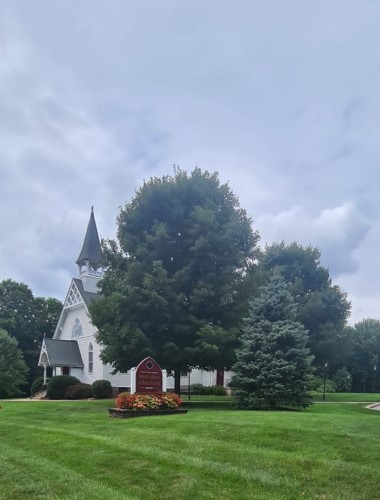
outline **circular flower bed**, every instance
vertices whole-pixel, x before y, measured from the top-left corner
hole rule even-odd
[[[121,409],[125,409],[139,411],[164,410],[171,409],[176,409],[182,404],[182,400],[177,394],[160,392],[146,394],[144,393],[139,393],[131,394],[124,392],[119,394],[115,401],[116,408]]]

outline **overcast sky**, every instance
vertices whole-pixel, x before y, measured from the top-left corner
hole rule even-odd
[[[347,292],[352,304],[351,324],[365,317],[380,318],[380,1],[376,0],[235,0],[151,1],[113,0],[1,0],[0,13],[0,280],[9,278],[29,284],[35,295],[64,299],[71,277],[77,275],[75,260],[79,255],[92,204],[101,237],[114,237],[119,207],[128,202],[144,179],[172,173],[173,163],[187,170],[197,167],[220,173],[221,180],[228,183],[254,220],[254,228],[260,232],[262,245],[282,240],[318,246],[335,282]]]

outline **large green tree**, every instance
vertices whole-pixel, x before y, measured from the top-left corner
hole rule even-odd
[[[274,271],[270,276],[266,284],[260,288],[260,296],[251,301],[249,315],[244,324],[241,339],[241,345],[236,352],[237,360],[233,368],[234,374],[230,384],[235,388],[234,397],[235,406],[242,409],[271,409],[289,407],[301,408],[307,406],[310,402],[308,395],[308,386],[310,382],[312,357],[309,350],[306,346],[308,339],[307,332],[302,324],[296,320],[297,314],[297,308],[285,282],[278,271]]]
[[[321,255],[317,248],[310,246],[305,247],[297,243],[293,243],[288,245],[283,242],[267,246],[260,257],[259,269],[265,281],[265,273],[270,273],[274,268],[278,269],[289,288],[297,307],[297,319],[308,331],[308,346],[315,358],[314,365],[321,370],[327,361],[329,369],[333,372],[338,368],[343,366],[346,361],[348,354],[344,328],[350,312],[350,304],[345,293],[337,286],[333,285],[328,269],[322,266],[320,261]]]
[[[0,328],[0,398],[13,397],[21,395],[20,387],[26,384],[26,380],[27,368],[23,358],[21,350],[18,347],[18,343],[16,339],[8,334],[5,330]]]
[[[380,368],[379,364],[380,358],[380,321],[372,318],[366,318],[355,324],[354,327],[348,327],[347,330],[351,347],[351,353],[348,365],[348,369],[352,375],[352,379],[353,390],[357,392],[369,392],[373,390],[377,390],[379,386],[379,372]]]
[[[25,284],[8,279],[0,282],[0,327],[7,331],[10,335],[16,339],[24,359],[29,370],[27,380],[27,384],[24,388],[26,391],[31,382],[38,374],[37,362],[42,339],[44,335],[48,336],[52,336],[62,308],[61,302],[53,298],[34,297],[32,292],[26,284]]]
[[[193,367],[218,368],[229,367],[233,361],[233,348],[236,344],[236,327],[239,322],[241,310],[239,289],[246,273],[256,255],[258,234],[252,230],[251,221],[228,185],[220,183],[217,173],[211,174],[197,168],[189,174],[177,168],[172,176],[151,179],[143,184],[118,217],[118,242],[110,241],[104,245],[107,270],[101,283],[102,297],[91,304],[90,309],[92,319],[98,330],[98,339],[103,348],[102,359],[112,364],[116,371],[124,371],[134,366],[146,355],[153,355],[162,366],[175,373],[175,388],[179,391],[180,371]]]

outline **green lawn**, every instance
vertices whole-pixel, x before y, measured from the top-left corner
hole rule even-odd
[[[110,419],[106,413],[111,401],[59,402],[11,402],[2,402],[0,414],[0,499],[8,499],[192,499],[356,499],[374,499],[380,497],[380,412],[368,410],[359,405],[335,404],[316,404],[304,412],[239,412],[232,410],[228,402],[189,402],[189,414],[163,417],[147,417],[128,420]]]
[[[325,401],[332,402],[380,402],[380,393],[325,393]],[[323,401],[323,393],[312,393],[313,401]]]
[[[325,393],[325,401],[330,402],[380,402],[380,393]],[[231,401],[231,397],[227,396],[201,395],[191,395],[190,401],[194,402],[209,401],[215,401],[222,402]],[[313,401],[318,402],[323,402],[323,393],[312,392],[311,394]],[[182,394],[181,396],[184,401],[188,401],[188,394]]]

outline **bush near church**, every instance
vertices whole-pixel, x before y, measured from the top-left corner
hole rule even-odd
[[[91,384],[80,383],[79,384],[73,385],[67,388],[67,389],[65,393],[65,399],[76,400],[83,399],[87,399],[92,397],[92,393]]]
[[[81,382],[75,377],[67,375],[59,375],[51,378],[48,383],[47,390],[47,398],[50,399],[57,400],[61,399],[65,399],[66,390],[71,386],[75,385]]]
[[[158,392],[146,394],[139,393],[131,394],[125,392],[119,394],[115,401],[116,408],[121,409],[126,409],[138,411],[162,410],[169,409],[177,409],[183,402],[177,394],[173,393]]]
[[[206,386],[200,383],[195,383],[190,386],[190,390],[191,394],[196,395],[226,395],[226,389],[225,387],[220,385],[212,386]]]
[[[92,383],[92,394],[94,398],[99,399],[104,399],[112,397],[112,387],[111,383],[107,380],[98,380]]]

